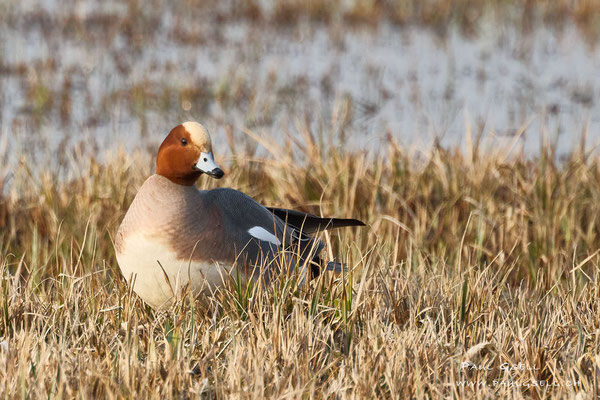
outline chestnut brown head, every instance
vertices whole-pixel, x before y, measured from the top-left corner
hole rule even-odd
[[[204,173],[214,178],[219,179],[223,177],[224,173],[217,165],[214,160],[212,153],[212,147],[210,135],[204,126],[196,122],[186,122],[172,129],[159,148],[157,159],[157,174],[161,175],[178,184],[188,186],[194,185],[197,179]]]

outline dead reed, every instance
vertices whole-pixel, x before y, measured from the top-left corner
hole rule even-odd
[[[479,154],[476,148],[463,152],[434,148],[420,155],[406,152],[392,138],[376,157],[331,146],[313,133],[303,130],[281,148],[252,132],[246,132],[267,147],[268,156],[259,158],[243,149],[226,161],[228,175],[222,184],[245,191],[263,203],[340,216],[353,216],[368,222],[368,229],[345,230],[324,236],[331,253],[347,262],[352,272],[341,278],[327,275],[302,288],[286,277],[267,290],[233,284],[215,295],[194,300],[187,296],[171,309],[157,313],[148,308],[128,290],[116,264],[111,239],[138,186],[152,170],[151,152],[111,153],[101,165],[84,150],[65,160],[59,169],[72,172],[70,179],[59,178],[59,172],[34,173],[35,160],[23,158],[15,171],[0,171],[0,176],[11,175],[0,201],[0,392],[1,398],[126,397],[155,398],[227,397],[246,398],[316,397],[353,398],[527,397],[552,398],[597,396],[600,373],[600,305],[599,272],[600,160],[578,153],[558,163],[548,147],[536,159]],[[202,179],[201,186],[216,184]]]

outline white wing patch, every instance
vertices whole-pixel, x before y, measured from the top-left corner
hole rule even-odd
[[[262,227],[256,226],[251,228],[247,231],[250,235],[259,240],[269,242],[278,246],[281,245],[281,241],[274,235]]]

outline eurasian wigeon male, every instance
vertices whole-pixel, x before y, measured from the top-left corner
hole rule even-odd
[[[316,275],[321,268],[339,270],[342,264],[332,262],[323,262],[318,256],[325,243],[309,235],[320,230],[348,226],[364,226],[363,222],[353,219],[320,218],[313,215],[285,209],[264,207],[242,192],[228,188],[219,188],[206,191],[198,190],[194,183],[204,174],[220,180],[225,174],[214,161],[210,136],[206,128],[196,122],[186,122],[172,129],[158,150],[156,173],[148,178],[138,191],[117,232],[115,243],[117,261],[124,276],[133,289],[146,303],[155,308],[171,303],[177,292],[188,285],[194,294],[223,284],[228,274],[245,279],[255,277],[267,283],[280,271],[295,268]]]

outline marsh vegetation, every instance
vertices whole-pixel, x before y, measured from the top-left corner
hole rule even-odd
[[[27,52],[28,44],[3,43],[4,48],[21,48],[27,62],[14,62],[18,54],[1,53],[2,117],[0,130],[0,397],[218,398],[282,398],[286,397],[381,398],[556,398],[597,396],[600,376],[600,160],[590,148],[588,125],[570,126],[563,119],[559,124],[570,136],[568,152],[549,134],[529,153],[522,144],[523,132],[510,136],[504,146],[489,141],[485,123],[464,123],[457,146],[438,142],[416,147],[392,127],[378,126],[376,147],[352,140],[378,111],[337,90],[335,75],[318,83],[318,101],[311,100],[316,81],[285,77],[271,81],[252,70],[223,70],[207,56],[203,62],[182,57],[206,42],[228,45],[220,30],[178,21],[209,16],[213,28],[234,21],[297,33],[314,23],[335,40],[340,25],[364,32],[418,25],[441,37],[456,29],[466,36],[480,32],[479,18],[494,16],[524,30],[529,22],[541,21],[545,29],[578,31],[585,46],[595,46],[599,7],[596,2],[529,2],[523,7],[504,1],[452,2],[350,2],[352,6],[327,7],[321,2],[276,1],[274,7],[205,8],[194,2],[145,5],[133,1],[107,5],[102,13],[85,1],[53,14],[15,2],[2,3],[2,36],[31,28],[49,50]],[[329,258],[347,262],[350,272],[342,276],[325,275],[301,287],[293,275],[268,288],[231,283],[216,294],[195,299],[184,295],[174,307],[157,312],[147,307],[126,285],[114,257],[113,236],[138,187],[154,169],[154,155],[168,128],[190,118],[205,120],[215,137],[214,151],[227,176],[221,181],[200,180],[201,188],[224,185],[246,192],[261,203],[332,216],[351,216],[367,222],[368,227],[323,234]],[[158,41],[155,27],[169,28],[168,40],[187,46],[154,60],[143,48]],[[592,77],[575,102],[589,112],[591,124],[597,116],[598,77]],[[195,71],[212,68],[221,80],[199,79]],[[386,99],[377,89],[372,95],[378,105]],[[84,56],[105,49],[97,60]],[[516,126],[527,125],[517,114]],[[163,6],[170,17],[159,17]]]

